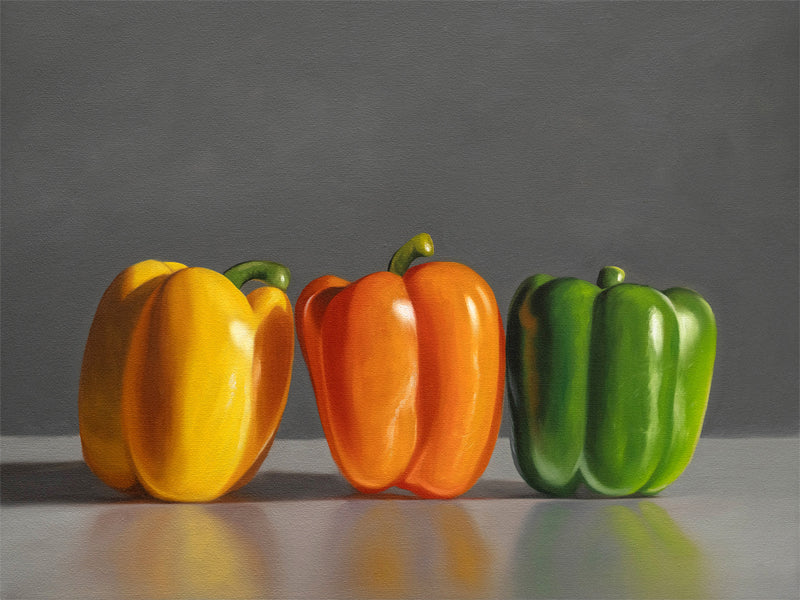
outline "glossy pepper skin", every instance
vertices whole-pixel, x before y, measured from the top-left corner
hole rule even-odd
[[[115,278],[101,298],[87,339],[79,385],[79,421],[83,455],[91,470],[110,487],[132,493],[146,493],[162,500],[195,502],[212,500],[246,483],[255,474],[271,446],[284,409],[289,386],[294,345],[293,311],[285,291],[289,278],[288,269],[276,263],[258,262],[241,263],[223,274],[204,268],[188,268],[180,263],[145,260],[126,269]],[[268,283],[245,296],[238,288],[249,279],[261,279]]]
[[[430,236],[421,233],[401,248],[392,258],[389,271],[373,273],[352,283],[328,274],[313,281],[302,291],[296,305],[298,337],[312,379],[321,420],[333,458],[348,481],[360,492],[375,493],[394,486],[406,489],[421,497],[442,498],[455,497],[469,490],[485,469],[496,442],[501,419],[504,378],[504,330],[494,295],[487,283],[469,267],[455,262],[429,262],[408,268],[413,259],[434,253]]]
[[[678,287],[661,292],[647,286],[624,283],[624,272],[615,266],[602,269],[597,285],[575,278],[557,278],[541,274],[530,277],[519,286],[511,304],[507,326],[507,378],[512,420],[512,449],[518,471],[533,489],[560,496],[571,495],[581,483],[596,492],[607,496],[652,495],[669,486],[683,471],[690,461],[700,434],[709,395],[716,345],[716,323],[708,303],[695,291]]]

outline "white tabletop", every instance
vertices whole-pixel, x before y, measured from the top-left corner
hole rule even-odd
[[[655,499],[553,499],[534,492],[516,475],[507,438],[499,440],[492,460],[482,479],[463,498],[447,501],[419,500],[402,493],[371,496],[356,494],[338,473],[323,440],[278,440],[256,478],[246,487],[214,503],[191,505],[129,499],[98,482],[81,460],[79,438],[4,437],[2,443],[0,598],[12,599],[309,598],[743,598],[793,599],[800,597],[800,493],[800,445],[797,438],[701,439],[694,461],[679,480]]]

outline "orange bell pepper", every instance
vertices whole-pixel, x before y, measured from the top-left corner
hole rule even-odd
[[[178,263],[147,260],[127,268],[114,279],[101,299],[88,335],[79,384],[79,425],[84,459],[95,474],[109,486],[131,493],[145,493],[169,501],[209,501],[245,484],[257,471],[271,446],[283,412],[289,388],[294,346],[293,311],[284,291],[289,281],[289,270],[277,263],[257,262],[242,263],[221,274],[205,268],[188,268]],[[249,279],[260,279],[269,285],[258,288],[246,296],[238,289]]]
[[[504,330],[495,297],[489,285],[471,268],[455,262],[430,262],[409,268],[414,258],[433,255],[433,245],[429,235],[421,233],[402,247],[393,257],[388,271],[373,273],[351,283],[332,275],[323,276],[306,285],[296,304],[297,335],[311,376],[321,421],[331,453],[344,476],[359,492],[373,493],[397,486],[423,497],[442,498],[459,496],[470,488],[484,471],[493,451],[501,422],[504,381]]]

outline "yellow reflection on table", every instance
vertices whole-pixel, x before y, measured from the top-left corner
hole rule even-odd
[[[254,506],[226,504],[168,504],[128,506],[125,511],[104,513],[95,524],[91,539],[98,540],[105,549],[104,565],[122,598],[177,599],[219,599],[268,598],[275,583],[270,580],[275,573],[274,557],[270,551],[270,528],[262,511]]]

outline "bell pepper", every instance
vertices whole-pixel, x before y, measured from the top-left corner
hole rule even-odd
[[[622,269],[606,266],[599,274],[597,285],[575,278],[557,278],[539,273],[523,281],[513,297],[508,317],[507,378],[512,420],[512,450],[517,469],[530,486],[540,491],[560,496],[571,495],[581,483],[601,495],[622,496],[633,494],[652,495],[664,489],[682,473],[691,460],[702,426],[710,389],[716,345],[716,325],[710,306],[696,291],[675,287],[662,292],[646,286],[625,283]]]
[[[272,444],[287,398],[294,347],[293,311],[285,291],[289,281],[288,269],[276,263],[254,261],[234,266],[224,275],[205,268],[188,268],[180,263],[145,260],[126,269],[116,277],[102,296],[88,335],[79,384],[79,425],[84,459],[94,473],[111,487],[134,494],[143,492],[167,501],[209,501],[245,484],[254,476]],[[260,279],[268,284],[245,295],[238,289],[250,279]]]
[[[430,262],[410,267],[415,258],[433,255],[433,242],[426,233],[414,237],[395,253],[387,271],[372,273],[352,283],[331,274],[315,279],[305,287],[296,304],[297,334],[315,392],[319,414],[333,459],[349,483],[363,493],[374,493],[395,486],[425,497],[444,498],[458,496],[470,488],[486,468],[495,444],[501,420],[504,379],[504,335],[501,318],[492,289],[475,271],[457,262]]]

